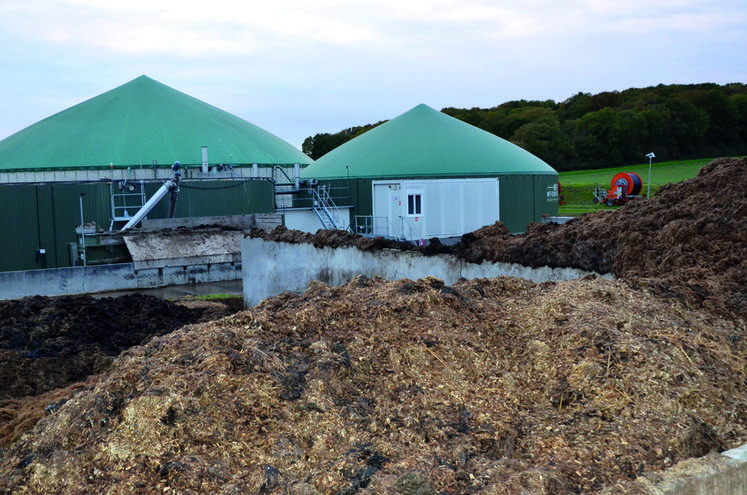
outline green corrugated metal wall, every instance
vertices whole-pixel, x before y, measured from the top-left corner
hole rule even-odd
[[[108,229],[111,218],[111,203],[110,186],[108,182],[87,183],[17,184],[0,186],[0,204],[3,208],[0,214],[0,271],[24,270],[70,266],[69,243],[76,242],[75,229],[80,223],[80,199],[83,192],[83,210],[85,223],[94,221],[103,229]],[[209,216],[274,212],[274,183],[269,180],[244,180],[183,181],[175,214],[178,217]],[[168,214],[168,199],[164,198],[149,214],[149,218],[165,218]],[[150,197],[161,185],[162,181],[145,183],[146,196]],[[36,251],[41,248],[46,250],[45,256],[38,256]]]
[[[541,222],[543,215],[558,215],[558,203],[557,196],[548,197],[548,188],[552,189],[557,183],[557,175],[510,175],[500,177],[500,212],[501,220],[511,232],[516,233],[525,232],[529,224],[533,222]]]
[[[351,216],[350,221],[352,225],[355,215],[372,215],[373,208],[372,187],[372,179],[357,179],[320,180],[317,187],[327,187],[333,200],[338,207],[352,207],[350,213]],[[310,207],[312,199],[311,193],[304,192],[293,197],[293,207]],[[301,188],[308,187],[304,183]]]
[[[268,180],[200,181],[182,180],[175,213],[175,217],[191,217],[267,213],[274,211],[274,183]],[[152,211],[148,218],[164,218],[168,216],[168,208],[169,202],[167,196]],[[148,183],[145,188],[147,197],[151,197],[160,187],[162,183]]]
[[[27,269],[33,267],[35,251],[40,245],[39,231],[34,224],[30,223],[31,219],[37,217],[37,199],[33,188],[16,188],[2,187],[0,191],[3,207],[0,216],[0,235],[2,235],[2,251],[0,255],[0,269],[7,271],[15,269],[12,262],[22,263],[22,269]]]
[[[95,221],[102,226],[108,227],[109,209],[109,193],[108,184],[89,183],[85,184],[3,185],[0,189],[0,202],[4,207],[0,219],[0,237],[1,241],[0,271],[23,270],[69,266],[69,254],[67,244],[75,241],[74,228],[80,224],[80,194],[83,193],[84,218],[86,222]],[[47,252],[43,255],[36,255],[39,248]]]
[[[542,222],[542,215],[557,216],[559,211],[558,175],[536,175],[534,192],[535,196],[535,215],[534,222]]]
[[[523,232],[528,224],[532,222],[534,217],[534,177],[529,175],[500,176],[500,219],[511,232]]]

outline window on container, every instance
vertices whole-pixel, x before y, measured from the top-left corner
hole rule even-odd
[[[422,215],[422,193],[408,193],[408,215],[415,216]]]

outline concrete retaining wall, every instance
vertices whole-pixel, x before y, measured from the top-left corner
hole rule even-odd
[[[118,264],[8,272],[0,272],[0,299],[15,299],[32,295],[54,296],[70,294],[91,293],[121,290],[143,289],[179,285],[240,280],[242,275],[241,263],[216,263],[182,266],[174,266],[134,271],[133,263]]]
[[[95,292],[120,289],[132,289],[137,288],[137,282],[131,263],[81,267],[58,268],[52,269],[6,272],[0,272],[0,299],[14,299],[34,295],[53,296],[67,294]]]
[[[256,214],[234,215],[229,215],[205,217],[185,217],[154,219],[143,219],[141,226],[137,231],[142,232],[157,230],[178,229],[189,229],[204,226],[213,226],[218,225],[235,229],[240,230],[248,231],[254,228],[259,228],[269,232],[276,227],[282,225],[283,221],[283,215],[276,213],[268,213],[262,214],[258,213]]]
[[[317,248],[309,244],[292,244],[244,238],[241,244],[243,272],[244,300],[247,307],[254,306],[263,299],[287,290],[302,292],[313,279],[336,286],[344,284],[358,275],[377,276],[392,280],[404,278],[416,279],[431,276],[442,279],[447,284],[451,285],[461,278],[481,278],[501,276],[515,276],[538,282],[577,279],[589,273],[581,270],[566,268],[552,268],[546,267],[534,269],[515,264],[497,263],[472,264],[446,255],[426,257],[416,253],[391,250],[382,250],[375,253],[360,251],[354,248]]]
[[[654,484],[644,483],[644,490],[637,491],[653,495],[747,495],[747,443],[737,448],[717,454],[713,454],[697,459],[689,459],[672,468],[677,474],[670,479]],[[668,471],[662,474],[666,479]]]

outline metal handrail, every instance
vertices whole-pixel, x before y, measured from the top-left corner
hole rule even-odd
[[[419,239],[416,239],[414,228],[405,216],[400,216],[400,235],[393,235],[394,233],[389,218],[385,216],[359,215],[355,215],[354,220],[355,224],[354,228],[354,232],[360,235],[377,237],[379,236],[402,241],[407,241],[416,244]],[[376,228],[376,223],[383,223],[385,227],[383,232]]]
[[[355,215],[354,219],[355,223],[354,232],[366,236],[373,236],[390,237],[391,231],[388,217],[379,216],[375,217],[370,215]],[[384,232],[380,232],[381,228],[377,229],[377,223],[384,223]]]
[[[401,231],[402,233],[402,240],[410,241],[411,242],[416,243],[415,234],[415,230],[411,224],[405,216],[400,216],[401,223],[402,227]],[[405,231],[405,227],[407,227],[408,232]]]

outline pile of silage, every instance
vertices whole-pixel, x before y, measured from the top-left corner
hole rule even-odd
[[[150,338],[168,333],[187,324],[215,319],[233,313],[225,304],[200,301],[186,301],[179,304],[155,297],[138,294],[129,294],[118,297],[93,297],[89,295],[77,295],[53,297],[34,296],[15,300],[0,301],[0,453],[29,429],[59,403],[65,401],[75,392],[95,382],[97,376],[107,370],[116,356],[125,349],[147,342]]]
[[[250,310],[212,323],[189,326],[124,353],[91,391],[77,394],[10,450],[0,464],[0,490],[34,493],[403,493],[596,493],[689,458],[740,445],[747,440],[746,342],[744,324],[686,308],[680,302],[663,300],[623,282],[589,278],[572,282],[538,284],[512,279],[462,281],[449,288],[436,279],[390,282],[360,278],[338,289],[315,283],[304,295],[282,294]]]
[[[701,169],[695,178],[661,187],[654,198],[646,200],[636,200],[619,209],[586,214],[565,224],[532,224],[525,234],[512,236],[500,223],[465,235],[455,250],[455,254],[471,262],[496,261],[518,263],[528,266],[572,267],[600,273],[612,273],[618,277],[637,281],[655,288],[659,294],[678,298],[692,305],[707,308],[728,316],[747,317],[747,192],[747,159],[717,159]]]

